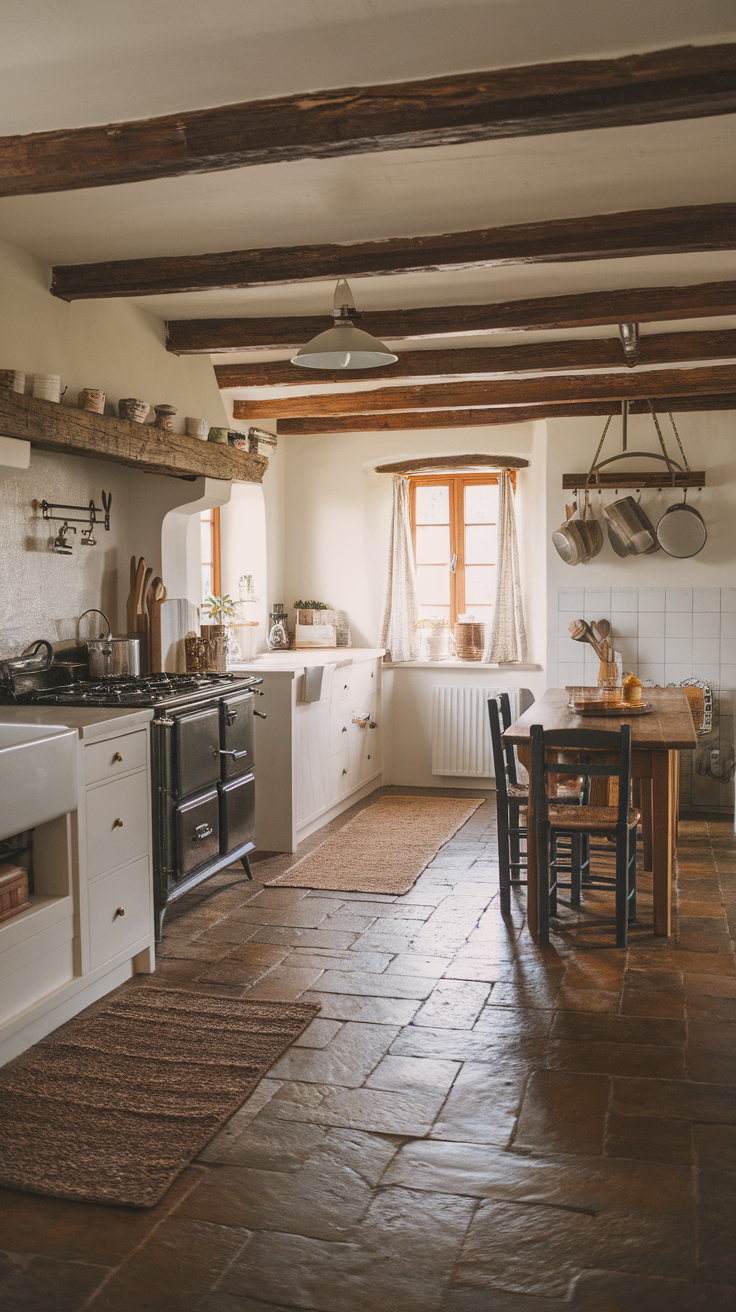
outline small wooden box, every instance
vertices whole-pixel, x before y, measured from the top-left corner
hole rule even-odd
[[[0,869],[0,923],[16,915],[30,907],[27,871],[20,866],[2,865]]]

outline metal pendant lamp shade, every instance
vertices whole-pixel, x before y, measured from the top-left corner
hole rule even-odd
[[[399,359],[382,342],[356,327],[353,321],[356,312],[352,294],[346,281],[342,278],[337,284],[334,301],[333,326],[307,343],[290,362],[295,365],[315,369],[329,370],[350,369],[360,370],[388,365]]]

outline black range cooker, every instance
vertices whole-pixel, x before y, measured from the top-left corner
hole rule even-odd
[[[255,771],[253,715],[266,716],[253,707],[261,679],[222,674],[161,674],[133,678],[77,681],[59,686],[26,688],[16,696],[18,701],[40,704],[154,709],[151,731],[153,829],[154,839],[154,896],[159,938],[167,905],[205,879],[239,859],[250,879],[249,853],[255,848]]]

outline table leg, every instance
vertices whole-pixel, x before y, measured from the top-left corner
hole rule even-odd
[[[652,752],[652,857],[654,934],[668,936],[671,932],[671,913],[674,823],[673,818],[673,781],[675,752],[662,750]]]
[[[642,818],[643,856],[643,870],[652,871],[652,778],[644,777],[638,781],[640,785],[640,802]]]
[[[527,810],[527,838],[526,842],[527,854],[527,922],[529,931],[534,942],[538,942],[538,913],[537,890],[536,851],[536,836],[533,812],[530,800]],[[521,745],[516,748],[519,761],[530,775],[531,758],[529,748]]]

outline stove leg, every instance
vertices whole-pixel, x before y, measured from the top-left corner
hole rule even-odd
[[[246,854],[241,858],[241,862],[246,873],[248,879],[252,881],[253,877],[249,861],[248,855]]]
[[[165,905],[159,909],[156,918],[156,943],[160,943],[163,938],[163,924],[167,908]]]

